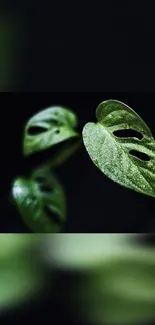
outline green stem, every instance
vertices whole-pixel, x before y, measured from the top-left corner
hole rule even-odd
[[[45,165],[47,169],[53,169],[59,167],[69,159],[71,155],[72,155],[78,150],[83,147],[82,146],[83,142],[81,138],[79,138],[81,139],[74,143],[69,146],[68,144],[65,144],[63,148],[53,157],[46,161],[37,168],[34,169],[41,169],[45,167]]]

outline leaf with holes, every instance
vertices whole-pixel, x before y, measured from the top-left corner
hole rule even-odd
[[[83,130],[83,141],[90,157],[96,166],[107,176],[121,185],[141,193],[155,197],[155,141],[151,132],[147,125],[144,122],[131,108],[123,103],[116,100],[108,100],[103,102],[98,106],[96,111],[97,123],[87,123]]]
[[[13,197],[15,201],[19,211],[22,216],[25,223],[33,232],[47,233],[60,232],[62,227],[65,220],[66,212],[66,206],[65,195],[62,187],[54,175],[48,171],[50,170],[42,169],[34,172],[30,179],[21,178],[17,178],[14,183],[12,191]]]
[[[24,155],[26,156],[34,153],[40,151],[47,149],[52,146],[61,142],[78,136],[78,132],[76,131],[77,123],[77,118],[75,114],[68,109],[57,106],[53,106],[42,111],[38,113],[31,118],[26,125],[24,133],[24,142],[23,147]]]

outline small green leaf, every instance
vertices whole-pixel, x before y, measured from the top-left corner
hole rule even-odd
[[[52,146],[68,139],[78,136],[78,132],[76,131],[77,123],[77,118],[75,114],[68,109],[60,107],[55,106],[46,109],[38,113],[31,118],[28,122],[25,128],[24,135],[24,147],[23,149],[25,157],[36,152],[41,151],[47,149]]]
[[[66,204],[64,192],[62,187],[54,175],[49,172],[49,170],[43,169],[35,171],[30,179],[20,178],[16,179],[13,185],[12,193],[19,211],[21,214],[25,223],[33,232],[42,233],[47,233],[60,232],[63,224],[65,220],[66,212]]]
[[[155,141],[151,132],[147,125],[144,122],[130,107],[116,100],[108,100],[103,102],[98,106],[96,111],[97,123],[87,123],[83,130],[83,141],[90,157],[96,166],[107,176],[121,185],[141,193],[155,197]],[[117,132],[123,130],[128,134],[121,137],[116,135]],[[130,136],[129,133],[131,129],[137,136]]]

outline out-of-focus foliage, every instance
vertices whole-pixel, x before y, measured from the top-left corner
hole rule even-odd
[[[47,149],[63,141],[79,136],[76,130],[77,124],[77,117],[73,112],[66,108],[57,106],[53,106],[43,110],[30,118],[25,127],[24,133],[23,150],[25,156]]]
[[[62,271],[67,270],[74,275],[75,281],[72,290],[71,309],[76,311],[77,314],[92,324],[109,324],[113,325],[138,324],[155,318],[155,249],[139,245],[134,239],[141,235],[79,235],[80,234],[68,235],[62,234],[61,236],[55,235],[47,241],[46,255],[46,260],[50,262],[58,269]]]
[[[49,149],[57,144],[63,143],[62,149],[52,156],[40,166],[36,166],[29,177],[29,178],[18,177],[14,182],[12,188],[12,196],[21,215],[27,227],[29,227],[34,233],[57,233],[61,231],[66,218],[66,202],[64,190],[61,184],[53,173],[54,169],[59,166],[75,152],[80,147],[79,135],[76,129],[77,125],[77,117],[71,110],[58,106],[54,106],[45,109],[31,117],[25,125],[23,143],[23,154],[26,156]],[[70,141],[75,139],[75,141]]]
[[[57,178],[46,168],[35,171],[30,179],[20,178],[16,179],[13,185],[12,191],[13,197],[20,213],[25,223],[33,232],[38,233],[49,233],[60,232],[66,217],[66,205],[65,194],[63,188]],[[54,213],[57,218],[53,221],[52,217]]]
[[[0,239],[0,309],[1,311],[9,308],[13,308],[30,299],[38,294],[43,289],[44,285],[44,270],[43,266],[36,253],[36,249],[38,246],[41,239],[41,235],[28,235],[5,234],[1,234]]]
[[[79,318],[93,325],[97,324],[100,325],[104,324],[111,325],[141,324],[155,318],[155,248],[143,246],[135,240],[141,235],[87,235],[71,234],[21,235],[10,235],[6,234],[0,236],[0,306],[1,310],[9,309],[27,301],[31,301],[32,297],[36,297],[40,291],[44,289],[46,269],[49,268],[54,276],[55,282],[55,289],[59,288],[58,292],[61,298],[61,290],[59,283],[61,275],[68,274],[67,279],[71,277],[72,281],[67,283],[65,292],[63,292],[64,302],[68,309],[74,313],[75,318]]]

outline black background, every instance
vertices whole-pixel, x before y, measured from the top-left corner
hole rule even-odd
[[[46,1],[37,3],[28,1],[9,1],[11,5],[8,6],[8,1],[2,2],[0,13],[7,17],[11,14],[13,18],[13,30],[16,26],[16,30],[12,44],[12,51],[11,55],[13,71],[13,75],[11,83],[6,88],[10,91],[64,91],[147,91],[154,90],[155,86],[154,73],[155,75],[154,26],[154,9],[153,0],[144,1],[140,0],[125,0],[113,0],[103,1],[99,4],[93,2],[85,3],[71,3],[67,6],[66,2],[62,3],[59,1]]]
[[[101,93],[28,93],[18,94],[20,93],[4,94],[0,94],[0,103],[3,113],[1,120],[1,199],[1,213],[0,232],[28,232],[15,208],[11,203],[9,193],[12,182],[16,176],[25,176],[30,168],[40,161],[42,154],[36,157],[29,159],[24,159],[21,150],[21,146],[24,126],[28,118],[40,110],[53,105],[63,105],[73,110],[77,115],[79,119],[79,127],[80,133],[84,124],[90,121],[96,121],[95,112],[96,108],[101,101],[112,98],[119,100],[124,102],[136,111],[145,121],[155,136],[154,109],[154,93],[149,92],[145,93],[141,92],[137,93],[132,92],[124,93],[106,93]],[[109,179],[100,172],[91,161],[84,147],[80,150],[57,171],[59,177],[65,188],[67,197],[68,211],[67,221],[65,225],[64,232],[73,233],[84,232],[88,233],[121,232],[154,232],[155,226],[155,203],[154,198],[131,191],[120,186]]]
[[[145,1],[121,0],[113,1],[102,1],[101,5],[90,2],[86,5],[77,3],[73,3],[67,8],[65,3],[54,2],[43,7],[38,5],[36,10],[30,12],[29,7],[23,8],[23,25],[25,32],[25,37],[22,39],[23,53],[21,60],[22,72],[22,81],[20,89],[34,91],[106,91],[155,90],[154,74],[155,70],[154,61],[154,50],[153,5],[153,1]]]

